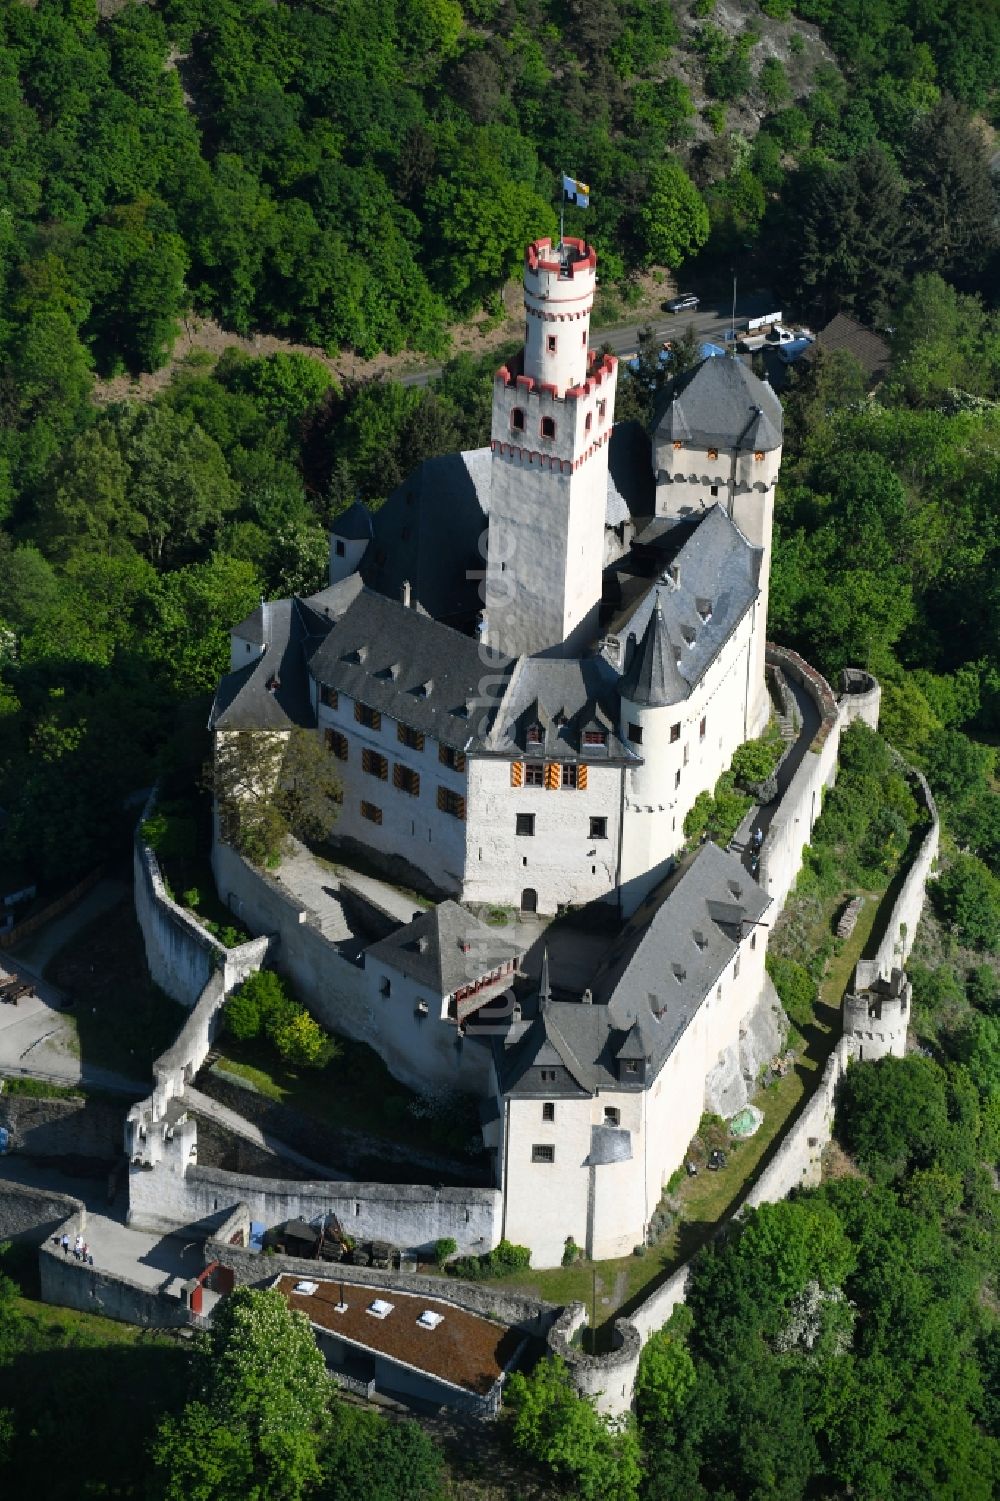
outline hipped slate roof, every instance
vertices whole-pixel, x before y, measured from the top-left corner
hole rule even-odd
[[[355,501],[346,511],[334,518],[331,527],[331,535],[342,539],[353,541],[370,540],[373,534],[373,516],[361,501]]]
[[[682,700],[703,675],[756,598],[763,553],[746,539],[721,505],[715,505],[699,519],[694,528],[682,527],[686,539],[675,553],[658,586],[651,586],[636,605],[631,604],[610,623],[610,631],[617,635],[626,653],[623,659],[625,679],[631,681],[628,638],[634,634],[636,656],[641,659],[635,673],[645,670],[642,648],[658,600],[663,622],[647,649],[663,652],[667,667],[657,675],[650,670],[650,693],[655,687],[660,704]],[[670,673],[665,640],[669,640],[677,675]]]
[[[242,640],[254,640],[251,631],[258,630],[257,642],[265,647],[263,655],[251,663],[223,677],[216,692],[209,723],[214,730],[288,730],[294,726],[311,727],[315,725],[308,684],[307,659],[330,626],[328,621],[300,599],[285,599],[264,604],[235,631]]]
[[[655,423],[655,436],[660,440],[678,441],[696,446],[770,451],[780,446],[782,439],[782,411],[780,401],[769,384],[760,380],[738,358],[708,358],[666,386]]]
[[[664,884],[664,896],[649,918],[647,906],[621,932],[593,983],[594,1003],[542,1001],[536,1018],[498,1061],[503,1092],[539,1093],[530,1070],[561,1063],[580,1089],[590,1092],[648,1087],[674,1049],[684,1031],[735,955],[742,934],[765,913],[771,901],[735,857],[707,843],[680,874]],[[629,1085],[618,1078],[618,1059],[645,1059],[648,1065],[644,1084]]]
[[[510,658],[482,655],[478,641],[367,588],[361,590],[310,659],[310,671],[316,680],[460,751],[475,745],[488,728],[499,692],[494,696],[493,679],[503,681],[513,664]]]
[[[481,922],[457,903],[447,900],[419,916],[387,937],[366,949],[365,957],[405,975],[427,989],[429,995],[442,998],[477,980],[508,961],[519,961],[525,952],[503,941],[494,929]]]
[[[366,586],[396,600],[401,600],[404,581],[410,583],[412,603],[438,620],[458,622],[472,619],[482,606],[477,579],[466,575],[485,568],[482,539],[487,526],[491,468],[491,450],[487,448],[449,454],[424,461],[388,498],[373,517],[373,537],[360,566]]]
[[[842,349],[851,354],[861,364],[870,385],[877,383],[888,372],[891,356],[890,346],[887,341],[846,314],[839,313],[818,333],[816,342],[810,345],[801,357],[804,362],[813,361],[820,350],[828,354]]]

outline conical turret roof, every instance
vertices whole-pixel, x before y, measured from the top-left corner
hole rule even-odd
[[[660,603],[660,593],[657,589],[656,601],[641,640],[636,648],[620,682],[620,691],[623,697],[640,706],[661,707],[675,703],[687,697],[690,690],[678,668],[674,646],[668,634]]]

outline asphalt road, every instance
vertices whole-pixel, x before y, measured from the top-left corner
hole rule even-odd
[[[706,302],[694,313],[675,315],[661,314],[649,324],[659,341],[681,337],[692,324],[699,339],[722,343],[722,334],[732,325],[732,308]],[[628,357],[637,353],[639,329],[647,325],[634,322],[592,329],[591,342],[594,349],[608,346],[616,355]],[[738,327],[746,318],[781,309],[779,304],[771,305],[771,294],[764,292],[738,298],[736,306],[736,322]],[[441,366],[434,366],[398,378],[401,385],[408,386],[424,385],[440,376]]]

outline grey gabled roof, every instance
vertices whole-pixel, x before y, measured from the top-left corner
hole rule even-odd
[[[310,659],[309,670],[316,680],[460,751],[476,745],[488,729],[495,701],[492,686],[487,694],[483,684],[502,683],[513,664],[511,659],[499,657],[484,660],[477,641],[413,609],[365,588],[359,592]]]
[[[712,357],[705,360],[669,383],[665,388],[655,420],[654,431],[657,438],[705,447],[771,450],[781,445],[782,419],[781,403],[769,383],[759,380],[740,359]]]
[[[521,960],[524,950],[516,948],[499,937],[496,930],[483,923],[454,901],[447,900],[416,917],[410,922],[365,950],[366,963],[370,959],[406,975],[438,998],[449,996],[457,989],[482,978],[505,962]]]
[[[700,517],[693,528],[687,523],[675,529],[686,538],[663,572],[659,588],[655,584],[611,621],[608,628],[625,645],[624,668],[629,675],[628,637],[634,635],[637,645],[644,640],[658,598],[667,640],[671,643],[678,679],[684,685],[675,698],[666,698],[667,678],[661,680],[663,702],[680,701],[701,678],[757,597],[763,552],[751,544],[720,505],[715,505]]]
[[[640,706],[660,707],[680,701],[688,695],[690,687],[681,676],[677,663],[674,646],[668,634],[660,602],[660,589],[654,590],[654,604],[641,639],[633,653],[620,682],[621,695]]]
[[[521,657],[517,661],[498,709],[485,749],[508,755],[515,753],[561,761],[635,761],[639,758],[618,737],[617,674],[602,657],[568,658]],[[584,746],[583,736],[586,729],[603,730],[607,740],[606,748]],[[526,740],[529,723],[541,726],[542,741],[531,745]]]
[[[510,1046],[498,1050],[498,1071],[502,1093],[542,1094],[554,1092],[551,1082],[541,1085],[534,1070],[561,1063],[576,1085],[589,1091],[647,1088],[675,1048],[684,1031],[733,958],[746,924],[758,922],[771,902],[737,858],[707,843],[622,930],[593,981],[594,1003],[541,1000],[536,1018],[526,1028],[512,1035]],[[619,1079],[617,1063],[624,1059],[646,1060],[645,1080],[632,1085]]]
[[[367,587],[400,601],[404,582],[410,583],[412,603],[436,619],[462,624],[472,620],[482,606],[476,574],[485,567],[481,542],[487,526],[492,454],[485,448],[425,460],[390,496],[374,516],[372,544],[366,550],[360,569]]]
[[[208,724],[213,730],[288,730],[294,726],[313,727],[316,721],[311,704],[306,662],[330,625],[304,602],[294,598],[268,602],[249,619],[260,619],[264,653],[249,665],[224,675],[217,689]],[[246,621],[236,632],[241,639],[251,639]]]

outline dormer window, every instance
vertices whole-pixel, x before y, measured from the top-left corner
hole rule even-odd
[[[705,598],[698,598],[696,601],[696,609],[703,622],[706,623],[711,620],[713,612],[712,607],[712,602]]]
[[[526,741],[528,745],[541,745],[543,738],[541,726],[536,721],[527,727],[526,734]]]
[[[683,983],[686,977],[686,970],[681,964],[675,963],[672,966],[672,972],[677,983]]]
[[[709,449],[707,452],[707,456],[709,460],[718,460],[718,449]]]
[[[692,935],[696,946],[699,950],[704,950],[707,946],[707,939],[704,933],[700,930],[694,930]]]
[[[583,732],[583,744],[585,748],[606,747],[607,743],[607,733],[603,730],[596,730],[590,729]]]
[[[554,439],[556,435],[556,428],[555,421],[551,416],[546,416],[541,419],[540,428],[541,438]]]
[[[683,446],[682,442],[679,440],[675,440],[672,444],[674,451],[680,451]]]
[[[516,431],[524,431],[525,427],[525,414],[523,409],[516,407],[511,411],[511,428]]]
[[[754,452],[754,458],[755,462],[762,462],[765,456],[763,451],[758,450]]]

